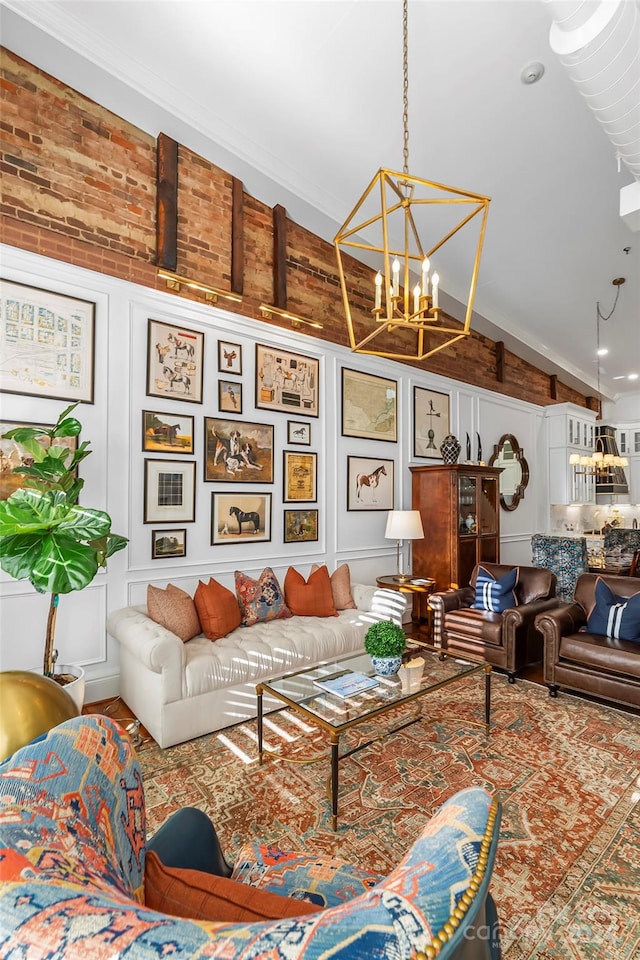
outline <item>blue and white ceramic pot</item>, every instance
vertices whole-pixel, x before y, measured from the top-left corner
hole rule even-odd
[[[372,665],[376,675],[383,677],[393,676],[397,674],[402,663],[402,656],[388,657],[381,657],[371,656]]]

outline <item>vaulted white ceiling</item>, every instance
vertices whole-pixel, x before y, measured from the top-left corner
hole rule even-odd
[[[553,11],[541,0],[409,0],[409,167],[411,174],[492,197],[475,307],[477,328],[585,393],[597,393],[596,303],[606,317],[615,298],[614,277],[626,277],[614,315],[601,323],[600,341],[610,351],[600,362],[600,390],[607,397],[639,389],[640,381],[627,378],[640,372],[640,233],[633,233],[619,215],[620,188],[636,181],[624,163],[618,165],[615,148],[548,41]],[[150,133],[169,133],[244,181],[246,190],[266,202],[283,204],[292,218],[330,241],[379,167],[402,168],[402,0],[3,0],[2,44]],[[535,60],[545,65],[542,79],[531,86],[520,81],[523,68]],[[453,270],[441,270],[443,288],[454,295],[462,288]],[[631,4],[638,14],[638,0],[604,0]]]

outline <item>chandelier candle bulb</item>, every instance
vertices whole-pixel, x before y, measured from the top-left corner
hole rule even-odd
[[[375,300],[374,309],[378,311],[381,307],[381,300],[382,284],[383,280],[382,275],[379,270],[375,278]]]
[[[415,314],[418,314],[420,311],[420,304],[421,288],[419,284],[416,284],[414,291],[414,304],[413,309]]]
[[[392,297],[399,297],[399,280],[400,264],[397,258],[393,261],[392,270],[393,277],[392,280]]]
[[[438,297],[439,289],[439,274],[434,272],[432,279],[432,308],[439,308],[439,301]]]

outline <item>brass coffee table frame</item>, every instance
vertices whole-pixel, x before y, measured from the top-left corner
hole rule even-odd
[[[448,654],[437,648],[412,640],[409,651],[418,655],[423,652],[434,655],[441,661],[451,660],[470,665],[466,671],[423,686],[419,690],[402,695],[390,702],[385,702],[366,710],[362,714],[340,723],[332,723],[307,706],[305,701],[333,696],[317,688],[316,694],[301,701],[287,695],[273,685],[283,681],[313,673],[318,670],[319,665],[275,678],[257,685],[257,725],[259,762],[262,766],[265,754],[288,762],[311,763],[325,759],[326,755],[321,754],[312,758],[287,758],[264,747],[263,693],[265,692],[296,712],[329,732],[331,765],[330,792],[333,830],[337,832],[338,816],[339,762],[381,739],[395,733],[422,720],[432,721],[434,718],[423,718],[420,705],[417,714],[377,736],[340,754],[340,735],[351,728],[385,714],[399,706],[421,699],[430,693],[480,672],[485,674],[484,720],[485,732],[489,736],[491,699],[491,664],[471,658]],[[356,659],[357,654],[326,661],[328,665],[340,665]],[[340,698],[332,698],[335,703]]]

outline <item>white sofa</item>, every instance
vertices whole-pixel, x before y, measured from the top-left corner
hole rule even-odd
[[[273,677],[298,670],[337,656],[362,650],[366,630],[374,620],[389,619],[401,622],[407,599],[402,594],[361,584],[352,584],[352,594],[358,609],[340,611],[337,617],[292,617],[235,629],[225,637],[213,642],[201,634],[186,642],[148,617],[145,606],[128,607],[113,612],[108,617],[107,630],[120,643],[120,693],[124,701],[161,747],[168,747],[257,716],[256,683]],[[264,710],[282,708],[282,703],[264,697]]]

